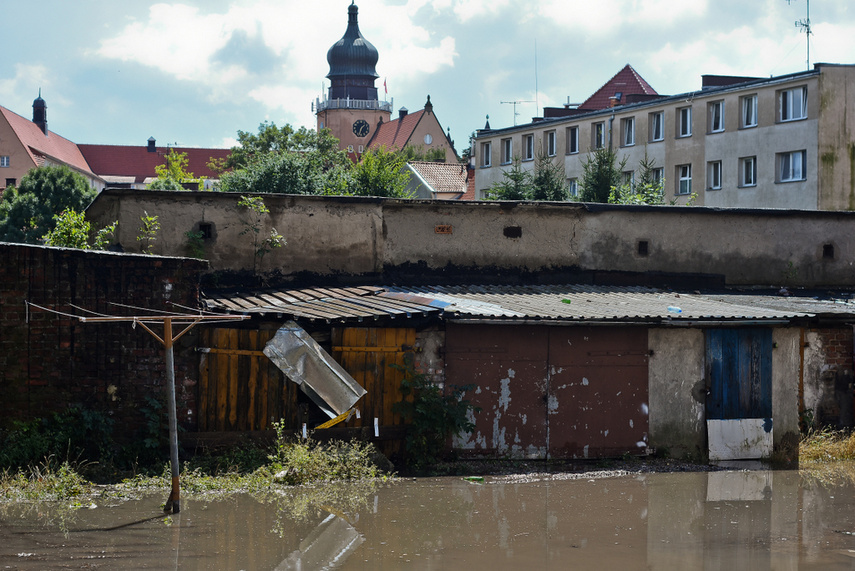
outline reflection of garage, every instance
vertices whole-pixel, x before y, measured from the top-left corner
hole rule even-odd
[[[599,457],[645,452],[647,445],[648,354],[647,327],[559,327],[542,325],[496,326],[449,323],[447,329],[447,360],[448,378],[460,382],[473,383],[478,387],[469,397],[483,410],[475,419],[476,427],[472,434],[458,440],[455,446],[470,455],[545,459]]]

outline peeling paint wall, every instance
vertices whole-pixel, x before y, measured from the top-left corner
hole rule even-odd
[[[799,328],[777,328],[772,331],[773,346],[772,353],[772,403],[773,427],[773,445],[775,454],[789,460],[795,460],[798,455],[799,427],[798,395],[799,371]]]
[[[649,359],[650,429],[650,445],[659,452],[667,451],[672,457],[689,457],[700,458],[706,456],[705,441],[705,404],[704,363],[705,343],[703,330],[694,329],[654,328],[649,330],[648,336],[649,348],[652,353]]]
[[[806,211],[718,209],[700,207],[589,205],[577,203],[521,203],[399,200],[374,198],[262,195],[271,212],[261,228],[264,234],[274,227],[288,240],[288,244],[265,255],[260,269],[290,276],[303,272],[324,275],[371,275],[408,272],[416,277],[483,275],[485,271],[512,277],[514,272],[564,271],[571,279],[590,280],[596,271],[718,274],[731,284],[806,286],[849,286],[855,257],[855,233],[850,232],[855,213]],[[87,216],[97,227],[119,220],[117,239],[126,251],[139,252],[138,236],[142,213],[159,216],[161,230],[154,245],[155,254],[189,255],[186,233],[205,224],[212,236],[205,241],[205,254],[214,270],[252,269],[254,255],[250,238],[242,234],[244,212],[236,206],[239,197],[222,193],[108,190],[101,193],[87,211]]]

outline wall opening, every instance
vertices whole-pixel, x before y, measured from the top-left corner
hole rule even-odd
[[[637,252],[639,256],[648,256],[649,249],[648,241],[644,240],[639,240],[637,248]]]
[[[503,233],[505,237],[510,238],[521,238],[522,234],[522,228],[519,226],[509,226],[505,227]]]
[[[824,244],[822,251],[822,259],[834,259],[835,255],[834,248],[833,244]]]

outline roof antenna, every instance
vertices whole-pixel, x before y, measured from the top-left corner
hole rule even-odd
[[[810,0],[806,0],[806,18],[795,21],[795,27],[800,28],[806,35],[806,42],[807,46],[806,49],[807,53],[806,58],[806,62],[807,70],[810,70],[810,37],[812,34],[810,19]],[[791,4],[793,0],[787,0],[788,4]]]

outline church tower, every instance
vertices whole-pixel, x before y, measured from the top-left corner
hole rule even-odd
[[[327,128],[340,140],[340,148],[348,151],[352,158],[358,158],[367,147],[369,141],[380,123],[390,121],[392,103],[378,100],[378,91],[374,84],[378,76],[375,68],[379,57],[376,48],[361,35],[358,26],[358,8],[353,2],[348,8],[348,23],[345,35],[328,50],[327,59],[330,69],[327,76],[331,83],[327,96],[314,102],[318,129]]]

